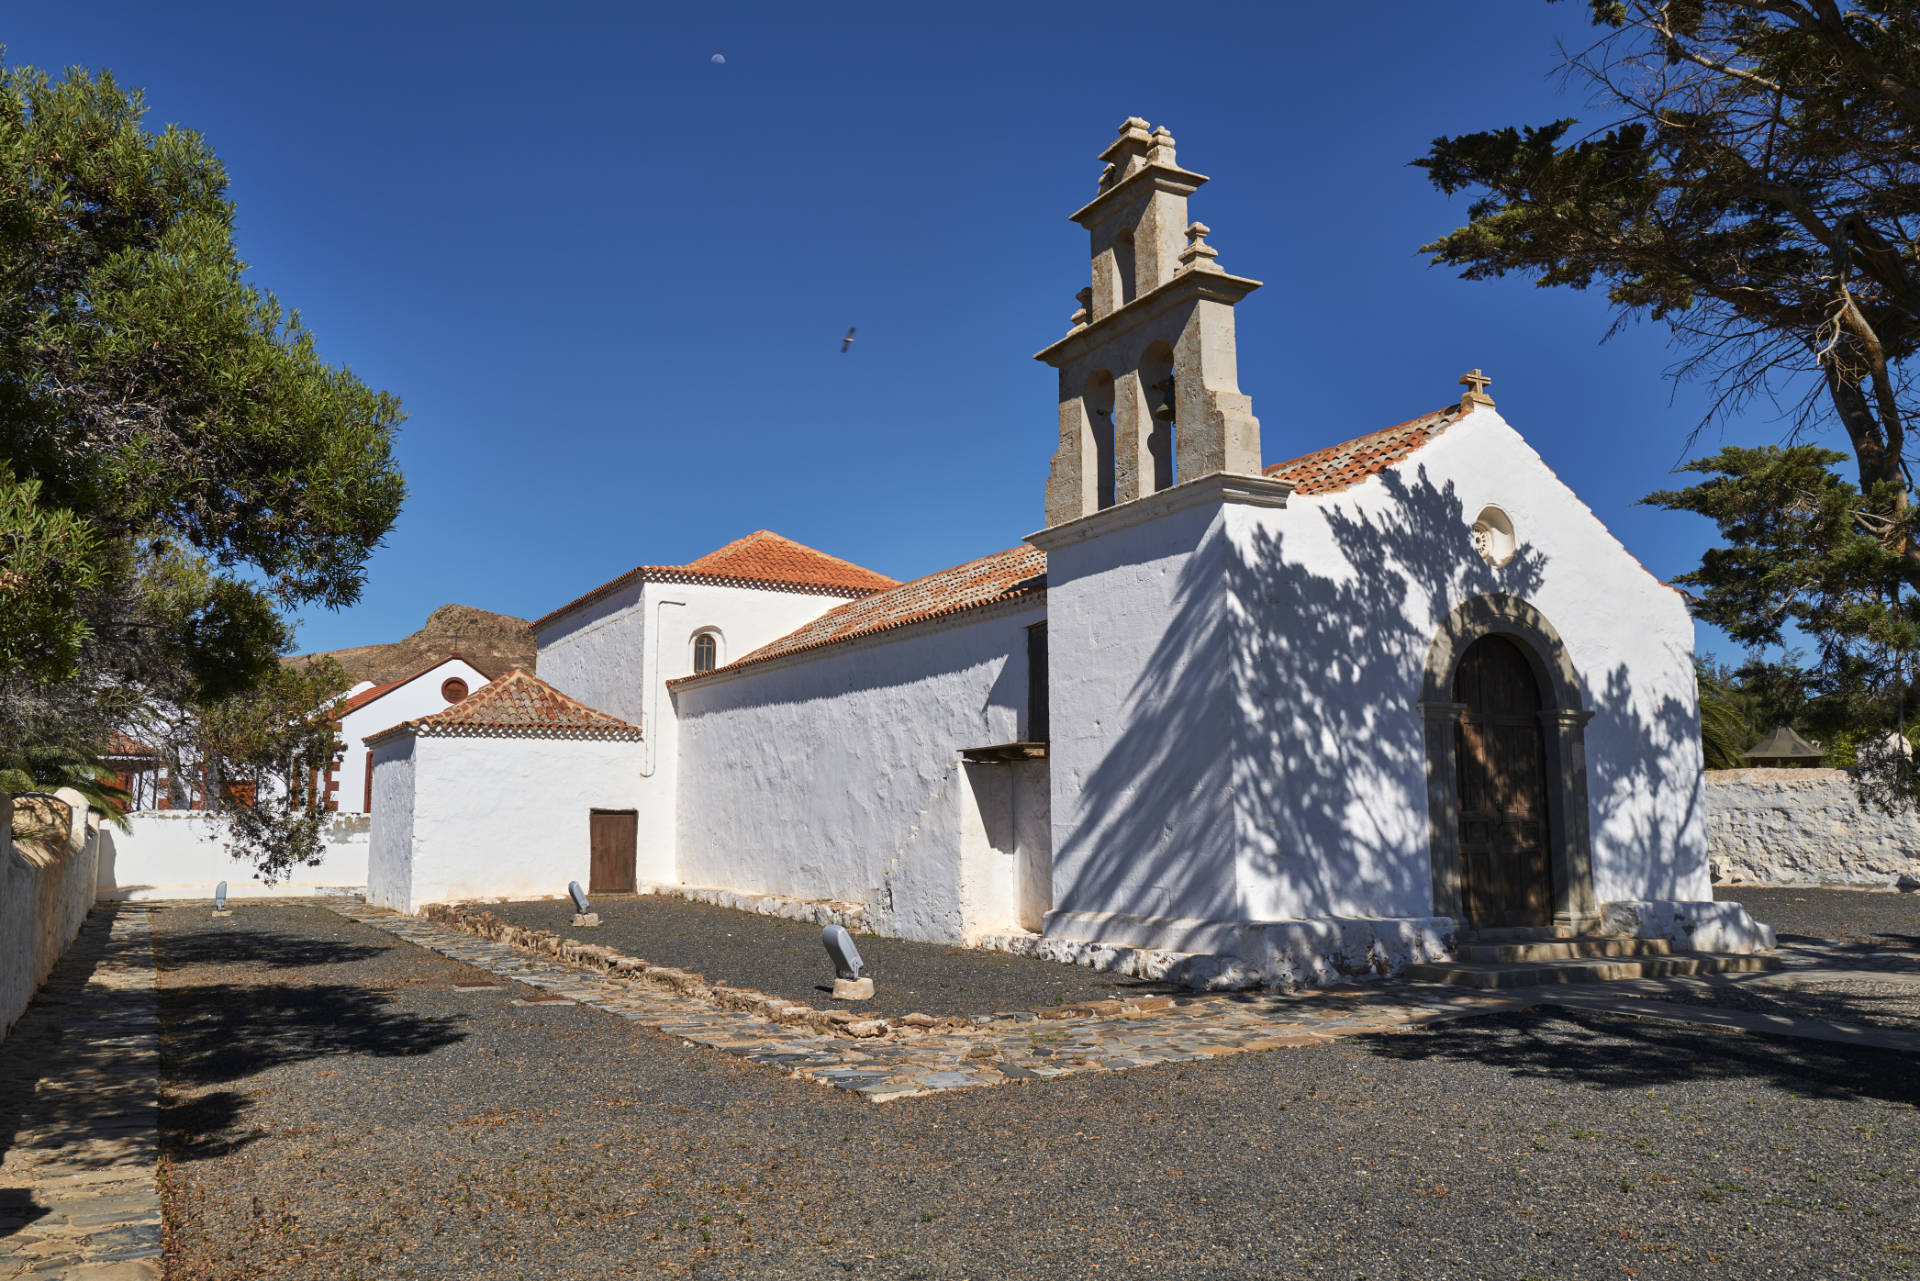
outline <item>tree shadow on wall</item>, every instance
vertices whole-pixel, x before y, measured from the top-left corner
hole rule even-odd
[[[1758,1082],[1798,1096],[1837,1099],[1875,1099],[1908,1106],[1920,1104],[1920,1057],[1889,1050],[1784,1037],[1737,1035],[1620,1015],[1556,1008],[1541,1008],[1441,1024],[1410,1034],[1356,1038],[1356,1043],[1382,1058],[1404,1062],[1443,1060],[1482,1063],[1517,1077],[1534,1078],[1611,1091],[1644,1090],[1672,1083],[1697,1081]]]
[[[1425,916],[1432,912],[1422,683],[1429,651],[1453,607],[1478,595],[1536,595],[1549,569],[1544,554],[1525,546],[1504,566],[1488,565],[1472,547],[1472,520],[1451,482],[1437,486],[1423,467],[1416,474],[1382,473],[1385,496],[1368,495],[1359,507],[1324,509],[1324,520],[1280,514],[1232,541],[1218,523],[1182,571],[1172,618],[1119,716],[1127,727],[1085,781],[1082,806],[1089,819],[1055,857],[1074,867],[1090,902],[1111,904],[1152,885],[1183,914],[1233,920],[1356,915]],[[1697,795],[1697,749],[1688,748],[1693,716],[1679,699],[1646,708],[1628,698],[1624,671],[1599,678],[1582,671],[1582,703],[1596,714],[1588,727],[1589,787],[1596,797],[1659,786]],[[1195,849],[1239,849],[1266,901],[1248,901],[1233,878],[1196,866]],[[1651,827],[1615,838],[1646,872],[1670,854],[1676,830]],[[1626,741],[1654,744],[1650,758],[1619,761],[1611,747]]]

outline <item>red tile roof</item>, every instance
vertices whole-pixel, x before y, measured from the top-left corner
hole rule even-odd
[[[1463,416],[1454,404],[1446,408],[1364,436],[1264,468],[1264,474],[1293,484],[1296,495],[1307,496],[1335,492],[1349,487],[1405,459]]]
[[[1045,553],[1025,545],[931,574],[886,591],[841,605],[791,633],[717,670],[668,682],[674,687],[791,654],[835,644],[933,619],[1023,598],[1043,599],[1045,590]]]
[[[134,760],[158,759],[158,752],[153,748],[123,732],[116,731],[110,735],[99,751],[98,756],[103,759]]]
[[[406,732],[422,736],[534,737],[538,738],[636,740],[643,736],[640,729],[576,701],[524,670],[516,668],[442,711],[402,723],[366,737],[368,745]]]
[[[535,631],[578,609],[595,602],[636,581],[685,582],[857,597],[897,586],[899,581],[765,530],[757,531],[681,566],[642,565],[617,577],[531,623]]]

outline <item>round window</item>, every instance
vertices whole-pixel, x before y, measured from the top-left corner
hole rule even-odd
[[[458,702],[468,696],[469,689],[464,679],[456,676],[446,679],[441,686],[441,694],[448,703]]]
[[[1479,514],[1472,528],[1472,543],[1479,555],[1491,565],[1502,566],[1511,560],[1517,549],[1517,542],[1512,522],[1500,508],[1490,505]]]

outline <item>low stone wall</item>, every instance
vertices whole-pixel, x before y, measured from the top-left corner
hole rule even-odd
[[[1861,803],[1849,774],[1839,769],[1758,768],[1706,772],[1704,790],[1711,876],[1715,883],[1894,888],[1904,876],[1920,884],[1920,814],[1889,815]]]
[[[0,1040],[17,1020],[76,934],[94,901],[100,823],[79,794],[63,788],[56,798],[36,795],[12,799],[0,792],[0,851]]]
[[[697,973],[653,964],[609,947],[570,940],[545,930],[513,924],[489,912],[463,905],[427,904],[419,915],[436,924],[532,953],[548,955],[566,963],[671,992],[819,1034],[860,1039],[875,1038],[905,1039],[938,1032],[975,1027],[981,1019],[910,1013],[898,1019],[866,1018],[842,1009],[821,1009],[750,989],[712,982]],[[1038,1017],[1109,1016],[1165,1007],[1173,1001],[1162,995],[1085,1002],[1049,1008]]]

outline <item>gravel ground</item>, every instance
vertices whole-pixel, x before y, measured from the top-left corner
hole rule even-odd
[[[1910,953],[1920,952],[1920,893],[1789,887],[1716,886],[1715,898],[1743,903],[1756,918],[1774,927],[1778,935],[1842,940]]]
[[[478,973],[311,906],[242,905],[222,922],[186,906],[158,916],[170,1281],[248,1278],[926,1277],[1739,1278],[1910,1276],[1920,1255],[1920,1064],[1903,1056],[1604,1017],[1521,1013],[1404,1034],[871,1105],[574,1005],[513,1006],[514,989],[455,992]]]
[[[855,940],[877,991],[870,1001],[836,1004],[831,997],[833,970],[823,946],[820,927],[667,896],[595,897],[591,903],[603,922],[598,928],[574,930],[569,900],[545,900],[487,905],[485,909],[516,923],[615,948],[654,963],[698,972],[703,977],[823,1007],[857,1008],[886,1018],[918,1011],[933,1015],[970,1015],[1100,999],[1128,993],[1184,990],[1064,964],[990,951],[861,934]]]

